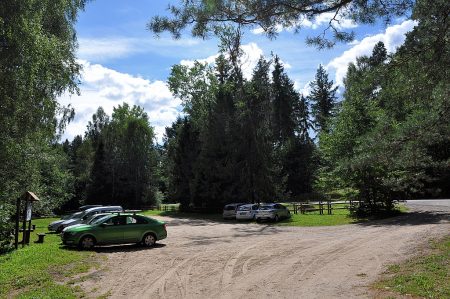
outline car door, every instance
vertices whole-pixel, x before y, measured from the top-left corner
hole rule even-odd
[[[259,208],[259,206],[257,205],[253,205],[251,208],[251,212],[252,218],[255,218],[256,213]]]
[[[148,227],[147,221],[145,220],[141,217],[133,215],[132,216],[130,215],[131,216],[126,216],[126,224],[123,231],[124,238],[124,242],[126,243],[130,242],[135,243],[142,241],[141,239],[146,227]]]
[[[98,231],[97,241],[100,243],[106,244],[123,243],[124,239],[124,231],[126,224],[126,220],[125,216],[118,215],[110,218],[104,222],[100,225],[100,229]]]
[[[289,218],[289,210],[286,206],[282,205],[280,205],[281,208],[283,212],[283,217]]]

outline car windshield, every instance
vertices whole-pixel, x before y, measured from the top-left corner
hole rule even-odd
[[[270,210],[274,208],[272,205],[267,205],[266,206],[262,206],[261,205],[260,210]]]
[[[67,219],[78,219],[82,218],[82,217],[84,214],[84,212],[78,212],[73,214]]]
[[[103,220],[107,220],[105,219],[111,215],[102,215],[104,216],[97,218],[99,219],[95,219],[89,223],[92,225],[96,225],[101,223],[105,221]]]
[[[106,215],[102,214],[104,215],[95,214],[91,216],[84,220],[83,222],[88,224],[91,223],[99,218],[100,218]]]
[[[232,205],[228,206],[226,206],[225,205],[224,210],[229,211],[237,209],[236,208],[236,206]]]

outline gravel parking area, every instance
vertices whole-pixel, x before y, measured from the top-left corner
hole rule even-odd
[[[450,200],[435,203],[427,202],[408,202],[412,212],[404,216],[362,224],[327,227],[279,227],[268,224],[222,223],[200,220],[161,218],[168,223],[168,239],[162,240],[156,248],[147,249],[133,245],[98,248],[99,255],[106,257],[105,265],[90,273],[87,278],[79,284],[89,296],[95,297],[106,293],[113,298],[370,298],[374,296],[368,287],[389,264],[401,261],[413,255],[419,247],[430,239],[444,236],[450,232]]]

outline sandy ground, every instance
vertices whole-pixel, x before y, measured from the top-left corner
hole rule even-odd
[[[196,220],[163,218],[168,224],[169,237],[154,248],[148,249],[133,245],[98,248],[100,255],[106,256],[106,265],[93,272],[80,285],[90,297],[106,294],[113,298],[372,298],[376,295],[367,288],[385,269],[388,264],[401,261],[413,255],[427,241],[450,233],[450,200],[434,204],[427,202],[408,202],[413,212],[408,215],[372,223],[327,227],[279,227],[266,224],[224,223]]]

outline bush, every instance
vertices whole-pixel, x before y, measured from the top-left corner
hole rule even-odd
[[[1,204],[0,207],[0,254],[2,254],[11,250],[12,250],[13,229],[14,227],[11,215],[12,215],[13,207],[7,204]]]

